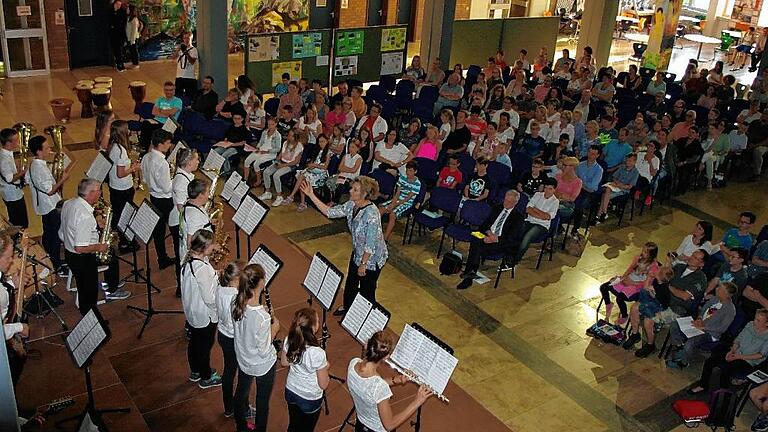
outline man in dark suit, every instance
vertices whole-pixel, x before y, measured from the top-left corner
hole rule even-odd
[[[508,257],[514,256],[521,237],[523,233],[524,217],[514,209],[519,199],[519,193],[515,190],[509,190],[506,194],[502,205],[493,211],[490,216],[478,230],[484,234],[484,238],[473,237],[464,271],[461,276],[463,280],[458,284],[457,289],[466,289],[470,287],[478,269],[482,258],[503,253],[505,264]]]

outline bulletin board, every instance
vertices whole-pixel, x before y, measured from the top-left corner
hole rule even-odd
[[[378,81],[381,75],[401,76],[405,69],[407,58],[407,25],[393,25],[358,28],[348,28],[335,30],[333,63],[331,67],[333,85],[348,79],[354,79],[364,82]]]

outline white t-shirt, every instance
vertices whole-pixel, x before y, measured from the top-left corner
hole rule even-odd
[[[729,133],[729,138],[731,145],[731,151],[742,151],[746,149],[747,145],[747,134],[739,134],[737,130],[734,130]]]
[[[258,130],[263,130],[266,126],[265,120],[266,118],[266,113],[264,109],[260,108],[256,108],[251,112],[250,117],[250,121],[252,125],[248,125],[251,127]],[[255,126],[258,124],[263,124],[260,128]]]
[[[317,371],[328,366],[325,352],[322,348],[313,346],[307,346],[299,363],[295,364],[291,363],[289,369],[286,384],[286,388],[305,400],[317,400],[322,398],[323,391],[319,386],[317,376]],[[286,338],[283,345],[283,349],[287,354],[288,346],[288,339]]]
[[[57,203],[61,200],[61,196],[59,192],[49,195],[46,193],[51,191],[56,182],[52,174],[45,161],[41,159],[33,159],[25,176],[26,182],[30,185],[34,210],[37,215],[46,215],[56,207]]]
[[[409,149],[403,144],[398,142],[391,148],[387,148],[386,144],[382,141],[377,144],[375,150],[382,157],[397,163],[404,161],[408,157]],[[406,167],[404,165],[397,168],[401,175],[405,175]],[[378,168],[382,163],[374,158],[373,165],[374,169]]]
[[[187,188],[190,182],[194,179],[194,175],[180,168],[178,168],[172,182],[173,200],[174,204],[169,217],[169,226],[179,226],[180,220],[180,212],[178,206],[183,206],[187,201],[188,197],[187,192]]]
[[[526,217],[526,221],[537,224],[549,229],[551,221],[557,214],[559,207],[559,201],[554,194],[549,198],[545,198],[544,192],[536,192],[527,205],[528,208],[533,207],[545,212],[550,215],[551,219],[548,220],[536,218],[530,215]]]
[[[188,246],[189,238],[195,234],[198,230],[205,229],[213,231],[211,222],[207,214],[204,210],[197,207],[188,202],[182,209],[181,218],[179,228],[180,237],[179,248],[179,253],[182,258],[185,257],[188,250]]]
[[[4,149],[0,149],[0,174],[3,178],[0,180],[3,198],[6,201],[10,202],[19,200],[24,198],[24,194],[23,189],[16,186],[22,182],[19,179],[11,184],[12,177],[18,173],[14,158],[13,152]]]
[[[682,241],[675,252],[680,256],[690,256],[696,251],[700,249],[705,251],[710,254],[719,248],[712,245],[710,241],[705,242],[700,246],[694,245],[692,238],[693,238],[691,234],[688,234]],[[685,261],[677,259],[673,264],[687,263]]]
[[[296,144],[292,151],[289,148],[287,140],[283,145],[282,151],[280,155],[280,161],[283,163],[289,163],[294,161],[298,158],[300,158],[303,151],[303,146],[300,142]]]
[[[645,159],[646,153],[642,153],[638,154],[636,165],[635,165],[639,173],[639,175],[650,181],[651,181],[653,177],[651,174],[651,168],[658,170],[660,163],[658,157],[654,156],[650,162]]]
[[[306,124],[303,115],[299,120],[298,125],[298,129],[303,131],[306,126],[309,126],[308,136],[307,140],[308,144],[315,144],[318,136],[322,131],[322,123],[317,118],[313,123]]]
[[[234,324],[231,311],[232,303],[238,292],[237,288],[231,287],[224,287],[219,284],[216,290],[216,307],[218,318],[218,331],[223,335],[230,338],[234,338]]]
[[[218,321],[218,316],[216,311],[215,290],[218,285],[218,281],[216,277],[216,272],[205,257],[205,260],[195,259],[184,265],[181,274],[181,288],[183,309],[187,321],[193,328],[203,328]]]
[[[492,121],[498,125],[500,118],[501,113],[507,113],[510,118],[510,126],[515,129],[519,129],[519,119],[520,121],[519,115],[514,109],[506,110],[501,109],[494,112],[492,116]]]
[[[444,123],[440,126],[439,131],[439,136],[442,137],[441,142],[442,143],[444,143],[451,131],[451,127],[450,123]]]
[[[271,331],[271,318],[263,306],[247,306],[243,315],[239,321],[234,321],[234,341],[236,356],[240,370],[249,375],[257,377],[265,375],[273,366],[277,359],[276,350],[272,344]]]
[[[347,153],[342,158],[341,164],[347,168],[351,168],[354,167],[358,160],[362,160],[362,158],[358,153],[353,156]],[[338,173],[339,177],[345,178],[351,180],[356,178],[359,176],[362,163],[358,167],[357,171],[353,173],[343,172],[345,173]]]
[[[186,57],[181,56],[177,59],[177,63],[176,78],[182,78],[195,79],[195,67],[196,61],[194,64],[188,61]],[[191,58],[198,59],[198,52],[196,47],[192,46],[192,47],[187,48],[186,55]]]
[[[113,164],[109,172],[109,188],[122,191],[130,189],[133,187],[133,175],[129,173],[129,174],[122,178],[117,175],[118,166],[121,166],[127,169],[131,166],[131,161],[126,150],[119,145],[113,145],[109,153],[109,157]]]
[[[93,207],[83,198],[79,196],[66,201],[62,207],[61,218],[61,222],[58,234],[64,245],[66,250],[75,254],[75,247],[89,246],[99,242],[99,233],[96,220],[93,214]]]
[[[376,432],[386,432],[379,415],[378,408],[378,403],[391,398],[393,394],[387,382],[380,376],[374,376],[366,378],[362,377],[355,371],[355,365],[363,361],[359,358],[353,358],[350,362],[348,368],[347,381],[347,385],[353,400],[358,420],[370,429]]]

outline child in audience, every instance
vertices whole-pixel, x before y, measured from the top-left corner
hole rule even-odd
[[[288,93],[288,86],[290,82],[290,75],[287,73],[283,73],[281,76],[281,82],[276,85],[274,91],[274,96],[278,98]]]
[[[300,189],[301,183],[306,180],[314,189],[319,188],[325,184],[328,178],[328,169],[331,153],[329,147],[329,141],[327,137],[321,134],[317,139],[317,145],[312,147],[308,158],[308,162],[305,169],[296,171],[296,181],[293,190],[283,202],[284,206],[293,202],[293,198],[297,192],[300,192],[300,201],[297,207],[298,212],[306,211],[305,194]]]
[[[658,246],[652,242],[647,242],[643,247],[640,254],[634,258],[632,262],[623,275],[614,278],[600,286],[600,290],[605,304],[606,320],[610,320],[613,305],[610,294],[613,294],[620,309],[620,317],[616,324],[621,326],[627,321],[628,317],[626,302],[637,300],[639,291],[645,286],[649,285],[658,271],[659,266],[656,260],[658,253]]]
[[[457,186],[463,182],[463,174],[459,167],[460,164],[458,156],[452,154],[448,156],[448,161],[447,166],[443,167],[440,172],[437,184],[437,187],[440,187],[450,189],[456,189]]]
[[[452,110],[444,109],[446,110],[442,110],[440,115],[441,123],[439,130],[439,139],[441,143],[444,143],[448,136],[454,128],[454,118]]]
[[[544,181],[547,176],[543,173],[544,161],[538,158],[532,161],[531,171],[524,176],[517,185],[518,192],[524,193],[530,197],[532,197],[535,193],[540,191]]]
[[[649,284],[645,285],[638,293],[638,301],[634,302],[630,310],[630,328],[628,332],[628,336],[622,347],[628,350],[632,349],[641,339],[640,329],[641,318],[647,318],[648,327],[650,327],[650,332],[654,333],[654,322],[651,320],[660,312],[667,309],[669,305],[670,296],[669,283],[673,276],[673,271],[671,267],[666,266],[660,268]]]
[[[224,140],[214,144],[214,151],[224,157],[225,161],[221,167],[219,174],[225,176],[233,170],[233,166],[235,162],[241,154],[245,145],[251,138],[251,133],[245,125],[244,121],[247,115],[244,109],[233,111],[232,117],[233,124],[229,128],[225,134]]]
[[[381,216],[389,215],[384,234],[385,241],[388,241],[394,229],[395,221],[403,216],[409,210],[413,207],[417,196],[421,188],[421,183],[416,174],[418,165],[416,161],[409,161],[406,166],[406,175],[400,175],[398,179],[397,185],[391,199],[386,201],[380,205],[379,209]]]
[[[471,177],[464,188],[461,202],[462,206],[465,200],[483,201],[487,198],[490,190],[490,180],[487,173],[488,161],[487,159],[480,157],[477,161],[474,174]]]
[[[329,178],[326,184],[329,188],[332,196],[330,205],[338,203],[341,197],[349,188],[350,182],[359,176],[363,161],[363,157],[359,154],[360,144],[360,138],[353,138],[349,140],[348,151],[343,157],[339,165],[337,174]]]
[[[413,150],[413,154],[418,158],[424,158],[436,161],[439,153],[442,147],[442,142],[439,138],[439,133],[437,128],[432,125],[427,126],[426,135]]]

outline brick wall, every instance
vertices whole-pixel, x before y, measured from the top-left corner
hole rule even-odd
[[[367,20],[367,0],[348,0],[348,7],[345,9],[340,9],[339,26],[341,28],[363,27],[366,26]],[[340,2],[343,0],[337,0]]]
[[[64,0],[47,0],[44,2],[45,8],[45,19],[47,34],[47,39],[51,69],[69,69],[69,64],[66,25],[56,25],[55,20],[55,14],[57,10],[64,8]]]
[[[470,11],[472,0],[456,0],[455,19],[459,20],[460,19],[469,19],[470,15]]]
[[[389,25],[397,24],[397,11],[399,0],[387,0],[386,24]]]

